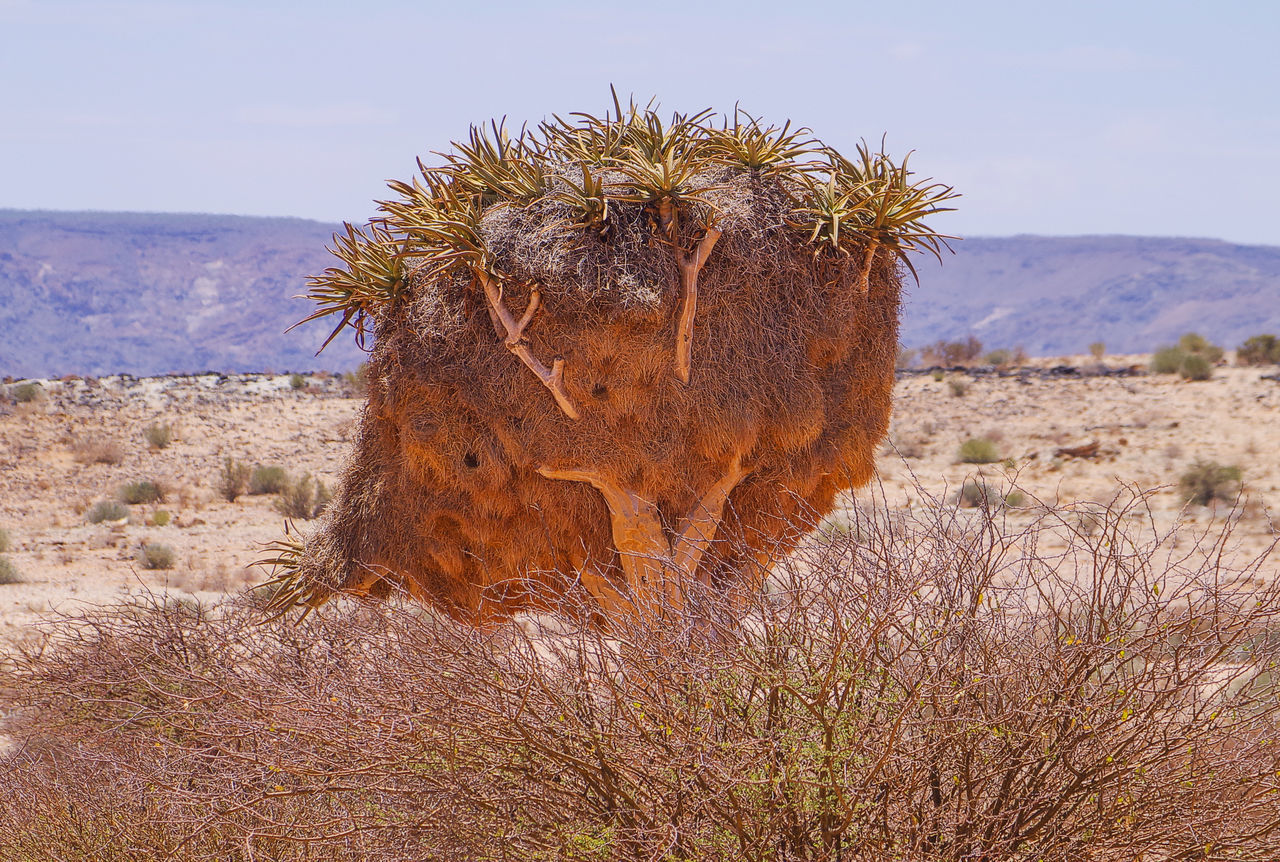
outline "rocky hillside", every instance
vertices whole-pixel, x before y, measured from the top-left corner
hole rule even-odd
[[[1196,331],[1227,348],[1234,348],[1249,336],[1263,332],[1280,333],[1280,247],[1237,245],[1214,240],[1115,236],[1057,237],[1018,236],[1007,238],[974,238],[955,243],[956,255],[946,257],[941,268],[931,259],[920,264],[920,286],[911,288],[901,338],[909,347],[973,333],[989,347],[1023,346],[1030,355],[1083,354],[1091,342],[1103,341],[1111,352],[1138,353],[1150,351],[1188,331]]]
[[[326,335],[321,326],[303,327],[284,336],[283,330],[309,312],[310,302],[292,297],[305,289],[306,276],[329,266],[326,246],[335,226],[304,220],[195,215],[0,211],[0,324],[7,336],[0,342],[0,376],[127,373],[150,374],[171,372],[327,369],[342,370],[358,364],[362,356],[348,340],[336,341],[319,358],[314,355]]]
[[[336,226],[311,221],[204,215],[0,211],[0,322],[7,336],[0,343],[0,377],[125,373],[349,369],[363,358],[348,338],[339,338],[319,358],[314,355],[328,330],[317,323],[283,335],[285,328],[310,312],[308,301],[292,298],[304,290],[306,277],[330,265],[325,246]],[[989,347],[1023,346],[1033,356],[1083,352],[1090,342],[1102,340],[1112,352],[1144,352],[1193,328],[1229,348],[1257,332],[1280,332],[1280,247],[1235,245],[1209,240],[1123,237],[1019,237],[963,240],[941,268],[930,260],[920,262],[921,283],[910,288],[902,339],[909,347],[974,334]]]

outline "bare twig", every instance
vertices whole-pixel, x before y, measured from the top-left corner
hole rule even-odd
[[[500,335],[505,335],[504,345],[526,365],[552,394],[563,413],[575,421],[581,417],[565,389],[563,378],[563,359],[556,358],[549,368],[534,356],[524,338],[524,332],[540,305],[540,292],[535,288],[531,290],[529,303],[520,320],[516,321],[506,306],[502,294],[501,283],[486,273],[481,272],[476,275],[484,290],[491,316],[495,321],[495,328],[501,327]]]

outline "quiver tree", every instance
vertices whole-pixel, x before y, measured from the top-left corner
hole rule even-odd
[[[310,281],[315,319],[337,318],[330,340],[349,325],[362,345],[372,335],[369,398],[340,486],[316,532],[280,543],[271,562],[281,569],[276,605],[317,604],[337,591],[377,595],[398,587],[460,618],[476,620],[557,602],[579,584],[608,612],[681,606],[686,585],[759,581],[771,561],[832,506],[836,493],[870,480],[875,449],[888,427],[897,343],[901,272],[915,250],[939,254],[945,239],[922,222],[955,195],[949,187],[915,180],[907,167],[862,144],[850,160],[789,126],[769,127],[741,114],[717,124],[708,112],[664,121],[652,110],[621,106],[611,114],[555,119],[511,138],[500,124],[471,129],[468,140],[408,182],[389,183],[396,195],[364,229],[347,226],[332,250],[342,263]]]

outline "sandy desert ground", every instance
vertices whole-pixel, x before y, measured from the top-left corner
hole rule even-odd
[[[289,376],[208,376],[42,381],[42,398],[29,403],[0,400],[0,528],[9,534],[8,557],[18,582],[0,585],[0,639],[23,638],[41,618],[149,590],[213,598],[263,579],[262,571],[248,566],[284,528],[272,496],[243,496],[229,503],[218,492],[219,474],[227,457],[253,465],[281,465],[295,475],[309,472],[332,485],[343,461],[362,403],[338,377],[310,376],[302,389],[291,388]],[[1228,507],[1185,506],[1176,481],[1194,462],[1208,460],[1241,467],[1246,498],[1234,536],[1240,554],[1256,555],[1275,542],[1280,525],[1280,382],[1276,368],[1218,367],[1211,381],[1187,382],[1174,376],[1054,374],[1053,365],[1092,366],[1087,357],[1064,357],[1005,374],[904,374],[898,382],[895,416],[889,440],[880,455],[880,483],[860,495],[881,494],[890,507],[914,508],[952,502],[965,479],[980,474],[1004,495],[1016,484],[1023,496],[1020,508],[1029,512],[1037,501],[1080,508],[1109,500],[1126,485],[1153,490],[1152,507],[1158,522],[1211,526],[1225,517]],[[97,501],[111,499],[126,482],[153,480],[166,489],[164,502],[131,506],[127,523],[89,523],[85,515]],[[993,441],[1002,461],[984,465],[960,463],[956,452],[965,439],[985,436]],[[162,543],[176,551],[173,569],[148,571],[138,560],[143,543]],[[142,432],[153,422],[172,426],[173,441],[164,449],[150,448]],[[1108,368],[1143,367],[1146,357],[1109,357]],[[118,463],[95,461],[104,444],[117,450]],[[1092,458],[1058,453],[1097,442]],[[159,510],[171,515],[166,526],[154,525]],[[1280,574],[1280,560],[1270,559],[1264,570]]]

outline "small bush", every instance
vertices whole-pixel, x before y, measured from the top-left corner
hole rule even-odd
[[[1250,336],[1237,350],[1237,364],[1244,365],[1280,364],[1280,340],[1276,335],[1268,334]]]
[[[0,553],[8,551],[10,546],[10,537],[7,531],[0,527]]]
[[[957,493],[957,505],[963,508],[976,508],[986,506],[993,506],[999,503],[1001,498],[998,492],[981,479],[966,479]]]
[[[170,424],[151,424],[146,427],[143,432],[144,437],[150,447],[157,450],[166,448],[170,445],[172,438],[172,430]]]
[[[1209,342],[1206,338],[1196,333],[1187,333],[1180,338],[1177,346],[1186,353],[1203,356],[1208,362],[1215,363],[1221,359],[1223,355],[1222,348]]]
[[[1100,361],[1106,356],[1106,347],[1104,342],[1097,341],[1090,344],[1088,348],[1089,352],[1094,359]]]
[[[1015,490],[1007,494],[1004,500],[1005,506],[1011,508],[1023,508],[1026,503],[1026,497],[1022,492]]]
[[[297,480],[288,484],[276,501],[276,507],[281,513],[290,518],[311,519],[319,516],[329,501],[331,496],[324,483],[315,479],[308,473]]]
[[[951,378],[948,382],[948,387],[950,392],[953,397],[962,397],[967,394],[969,386],[968,382],[959,378]]]
[[[0,585],[5,585],[21,583],[24,581],[14,564],[6,557],[0,555]]]
[[[982,353],[983,347],[982,342],[970,334],[965,340],[950,341],[940,340],[922,349],[922,355],[925,362],[930,365],[956,366],[974,362]]]
[[[147,570],[167,570],[173,568],[176,556],[174,550],[168,545],[156,543],[144,543],[138,550],[138,561]]]
[[[73,458],[79,463],[91,464],[95,463],[102,464],[116,465],[122,462],[124,457],[124,451],[120,444],[111,440],[80,440],[73,444],[72,449]]]
[[[131,482],[121,487],[118,493],[119,499],[126,504],[133,505],[161,502],[164,498],[163,488],[154,481],[144,480],[145,481]]]
[[[997,449],[995,442],[985,437],[969,438],[962,443],[958,451],[958,460],[963,463],[985,464],[1000,461],[1001,457]]]
[[[129,509],[123,503],[113,500],[105,500],[97,503],[89,510],[86,516],[89,523],[96,524],[106,521],[119,521],[129,517]]]
[[[229,456],[225,458],[223,467],[219,475],[218,489],[220,494],[229,502],[233,502],[247,490],[251,476],[251,471],[248,465],[242,462],[234,460]]]
[[[983,358],[983,363],[1003,370],[1023,365],[1028,358],[1022,346],[1015,349],[1002,348],[987,353]]]
[[[1230,465],[1221,465],[1213,461],[1197,461],[1180,478],[1180,489],[1185,500],[1200,505],[1209,505],[1214,499],[1228,501],[1233,500],[1241,488],[1242,472],[1238,466]]]
[[[151,523],[155,526],[162,527],[167,526],[170,522],[171,518],[170,513],[166,510],[157,510],[152,515],[150,519]]]
[[[253,471],[249,480],[249,493],[253,495],[271,494],[280,493],[289,486],[289,478],[286,470],[280,466],[266,466],[258,465]]]
[[[945,373],[941,369],[936,369],[931,372],[931,377],[935,382],[939,382],[943,381],[945,377]]]
[[[1186,355],[1179,347],[1162,347],[1153,354],[1149,367],[1153,373],[1162,374],[1173,374],[1178,372]]]
[[[1198,354],[1188,354],[1183,359],[1178,371],[1181,376],[1185,379],[1198,381],[1209,380],[1212,376],[1212,366],[1210,362],[1205,356]]]
[[[294,373],[290,375],[289,382],[291,389],[296,391],[303,389],[306,385],[306,379],[301,373]]]
[[[30,403],[42,400],[45,396],[45,390],[39,383],[33,382],[25,382],[12,387],[11,392],[11,396],[17,403]]]

